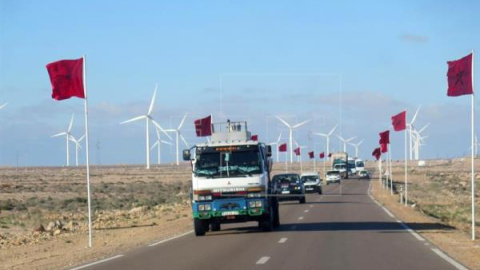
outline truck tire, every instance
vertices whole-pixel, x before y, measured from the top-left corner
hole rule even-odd
[[[280,227],[280,209],[277,198],[272,200],[273,210],[273,228],[277,228]]]
[[[211,226],[211,231],[219,231],[221,230],[221,226],[219,222],[212,222],[210,226]]]
[[[306,200],[305,196],[304,196],[300,198],[299,202],[300,204],[304,204],[306,201]]]
[[[194,231],[196,236],[204,236],[206,232],[206,227],[209,228],[205,225],[206,223],[206,221],[196,218],[194,218]]]
[[[322,193],[322,188],[320,186],[318,194],[321,195]]]
[[[273,231],[274,223],[274,213],[273,208],[274,207],[270,206],[269,212],[263,221],[262,220],[259,224],[264,231],[268,232]]]

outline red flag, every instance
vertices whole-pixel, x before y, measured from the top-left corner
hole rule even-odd
[[[321,152],[319,156],[321,159],[325,157],[325,156],[324,152]]]
[[[258,135],[252,135],[251,138],[251,140],[256,141],[258,141]]]
[[[389,138],[389,130],[379,133],[380,137],[380,141],[378,142],[381,144],[386,143],[384,144],[388,144],[390,143]]]
[[[383,143],[381,144],[380,145],[381,153],[389,152],[388,151],[388,144],[384,143]]]
[[[448,85],[447,96],[457,96],[473,94],[472,75],[472,53],[460,59],[447,62],[448,66],[447,77],[448,81]]]
[[[308,153],[310,159],[313,159],[314,157],[314,152],[312,151]]]
[[[295,150],[294,148],[294,152],[298,157],[300,154],[300,148],[296,148]]]
[[[195,120],[194,122],[195,126],[196,136],[199,137],[209,136],[212,134],[211,119],[211,114],[210,116],[200,119]]]
[[[287,150],[287,145],[288,144],[284,143],[280,145],[279,146],[279,152],[286,152]]]
[[[373,152],[372,151],[372,156],[373,156],[377,159],[375,160],[379,160],[379,159],[381,155],[381,149],[379,148],[375,148]]]
[[[83,81],[83,58],[73,60],[62,60],[50,63],[46,65],[47,71],[48,71],[52,87],[52,98],[56,100],[61,100],[68,99],[74,97],[85,98],[85,95]]]
[[[406,111],[404,111],[390,118],[392,119],[392,124],[395,131],[399,131],[407,129],[406,128]]]

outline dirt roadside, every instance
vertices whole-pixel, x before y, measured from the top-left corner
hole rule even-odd
[[[401,220],[418,233],[451,257],[470,269],[480,269],[480,240],[472,241],[468,233],[442,223],[417,211],[411,206],[407,207],[399,203],[399,195],[390,195],[390,192],[383,188],[378,180],[372,179],[371,195],[380,203],[392,212],[397,218]]]

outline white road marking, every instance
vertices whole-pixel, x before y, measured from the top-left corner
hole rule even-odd
[[[299,220],[303,220],[305,218],[303,216],[298,218]]]
[[[306,213],[310,212],[309,211],[308,209],[303,211]]]
[[[308,206],[311,208],[313,208],[313,205]]]
[[[261,258],[255,263],[258,264],[265,264],[270,258],[271,257],[266,257],[266,256]]]
[[[285,243],[287,240],[287,238],[282,238],[277,242],[280,243]]]
[[[88,264],[74,268],[70,269],[71,270],[77,270],[85,268],[102,263],[124,256],[125,255],[118,255],[102,260]]]
[[[436,248],[432,248],[431,250],[439,256],[448,262],[456,268],[460,270],[468,270],[468,268],[464,267],[464,266],[457,262],[447,255],[438,249]]]
[[[425,239],[423,238],[417,233],[406,225],[406,224],[402,222],[398,224],[402,225],[401,226],[411,234],[420,241],[425,241]]]
[[[184,236],[189,234],[193,233],[193,230],[192,230],[190,231],[189,231],[185,233],[175,236],[171,238],[165,239],[155,243],[150,244],[149,247],[151,247],[167,242]]]
[[[395,216],[386,208],[382,206],[382,208],[390,217],[395,218]]]

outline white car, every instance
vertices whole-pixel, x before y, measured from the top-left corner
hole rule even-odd
[[[322,182],[320,177],[318,173],[314,172],[306,172],[301,174],[301,180],[304,184],[305,192],[308,193],[315,193],[322,194]]]
[[[330,183],[340,183],[341,178],[340,173],[340,171],[336,170],[330,170],[332,171],[327,171],[326,176],[326,184],[328,185]]]

